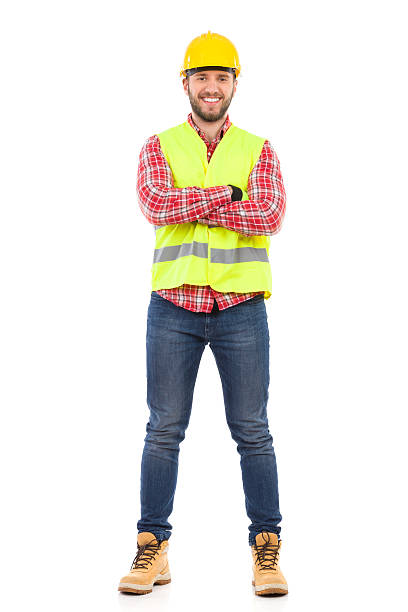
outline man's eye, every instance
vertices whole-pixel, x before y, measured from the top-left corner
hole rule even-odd
[[[225,77],[220,77],[220,80],[222,81],[226,81],[229,80]],[[202,80],[206,78],[207,77],[201,76],[197,77],[199,79],[197,80]]]

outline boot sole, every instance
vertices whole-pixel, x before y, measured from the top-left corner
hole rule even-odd
[[[134,583],[119,583],[118,591],[140,594],[146,594],[152,592],[153,585],[162,585],[167,584],[171,582],[171,577],[170,572],[163,574],[158,574],[153,582],[147,585]]]
[[[255,588],[255,595],[279,594],[283,595],[288,593],[288,586],[281,583],[274,583],[255,586],[255,583],[253,579],[252,584]]]

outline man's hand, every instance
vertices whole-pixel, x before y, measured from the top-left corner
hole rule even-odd
[[[228,185],[229,189],[230,187],[231,195],[231,201],[241,201],[242,199],[243,193],[240,187]]]

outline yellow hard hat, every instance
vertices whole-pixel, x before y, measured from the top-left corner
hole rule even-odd
[[[183,66],[179,75],[185,77],[197,71],[198,68],[205,69],[227,69],[238,77],[241,69],[237,51],[233,43],[227,38],[219,34],[208,31],[208,33],[200,35],[192,40],[186,49]]]

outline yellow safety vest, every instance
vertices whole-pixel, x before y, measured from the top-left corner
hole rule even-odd
[[[196,221],[156,227],[156,237],[152,271],[152,290],[178,287],[184,283],[203,286],[210,285],[215,291],[244,293],[263,290],[265,299],[271,296],[272,283],[269,259],[269,236],[252,235],[248,237],[223,227],[209,227]],[[175,188],[194,186],[204,188],[230,184],[240,187],[243,192],[242,200],[248,200],[247,188],[249,175],[260,156],[265,140],[231,124],[216,148],[209,163],[207,159],[207,146],[189,122],[185,122],[158,134],[161,148],[172,171]]]

